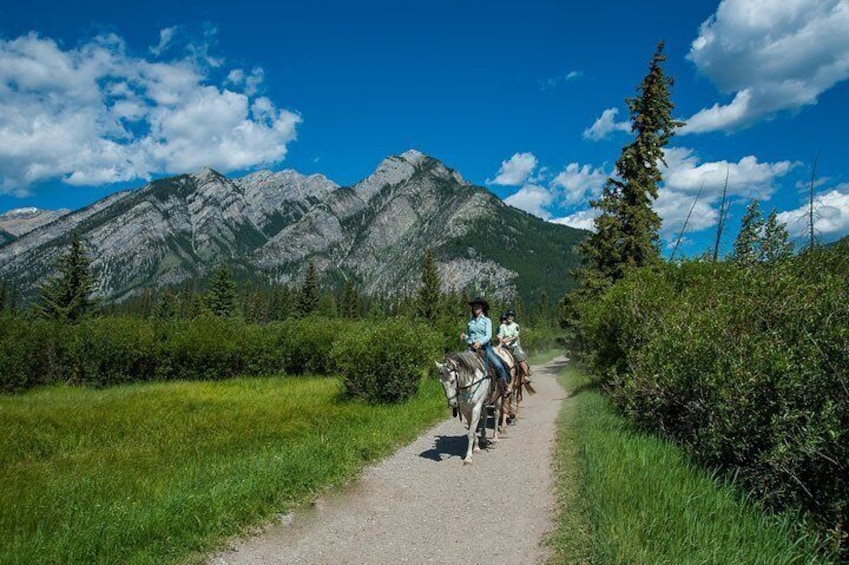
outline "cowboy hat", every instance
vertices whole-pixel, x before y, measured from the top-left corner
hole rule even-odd
[[[481,297],[478,297],[468,302],[468,305],[471,306],[477,305],[481,305],[484,311],[488,311],[489,309],[489,305],[488,301],[487,301]]]

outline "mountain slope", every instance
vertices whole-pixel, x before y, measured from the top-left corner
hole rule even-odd
[[[340,187],[321,175],[304,176],[294,171],[262,172],[231,180],[210,169],[152,182],[137,190],[119,193],[28,232],[0,247],[0,277],[11,279],[27,293],[47,275],[75,229],[88,247],[101,296],[120,299],[144,287],[176,284],[188,278],[204,277],[219,260],[231,262],[242,276],[286,282],[299,280],[309,261],[314,261],[329,284],[353,278],[369,294],[410,293],[416,286],[424,250],[430,248],[436,252],[445,289],[465,289],[505,297],[519,292],[531,298],[544,289],[552,296],[559,296],[573,284],[567,271],[577,263],[571,248],[586,232],[546,222],[508,206],[486,190],[470,185],[455,171],[417,151],[410,151],[384,160],[373,174],[351,187]]]

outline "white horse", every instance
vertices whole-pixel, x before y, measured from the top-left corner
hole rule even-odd
[[[465,466],[472,463],[472,453],[480,451],[477,429],[482,424],[481,441],[486,442],[486,422],[485,411],[488,404],[495,402],[495,421],[493,443],[499,442],[499,427],[501,407],[501,394],[495,380],[488,373],[485,363],[477,354],[470,352],[464,352],[452,355],[446,355],[444,363],[436,363],[439,373],[439,378],[450,406],[459,410],[461,417],[468,424],[468,446],[466,455],[463,461]]]

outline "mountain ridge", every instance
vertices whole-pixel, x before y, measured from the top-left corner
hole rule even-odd
[[[146,288],[173,285],[192,278],[204,278],[219,261],[231,263],[242,276],[281,283],[298,282],[309,262],[314,262],[330,285],[353,279],[367,294],[407,294],[416,287],[424,249],[432,249],[437,256],[444,287],[505,297],[535,294],[545,290],[553,297],[571,287],[568,269],[578,264],[572,248],[587,232],[546,222],[507,205],[486,189],[467,182],[457,171],[415,149],[384,158],[372,174],[351,186],[341,186],[321,174],[304,175],[291,169],[254,172],[232,180],[210,168],[153,181],[138,188],[114,194],[77,211],[68,212],[5,243],[0,231],[0,276],[20,286],[26,294],[49,275],[71,232],[76,230],[90,252],[99,295],[108,299],[122,299]]]

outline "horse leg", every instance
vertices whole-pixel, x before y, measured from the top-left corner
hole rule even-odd
[[[473,452],[479,450],[478,445],[477,429],[480,420],[481,410],[480,404],[473,407],[469,420],[467,453],[464,459],[464,465],[468,465],[472,464],[472,456]]]

